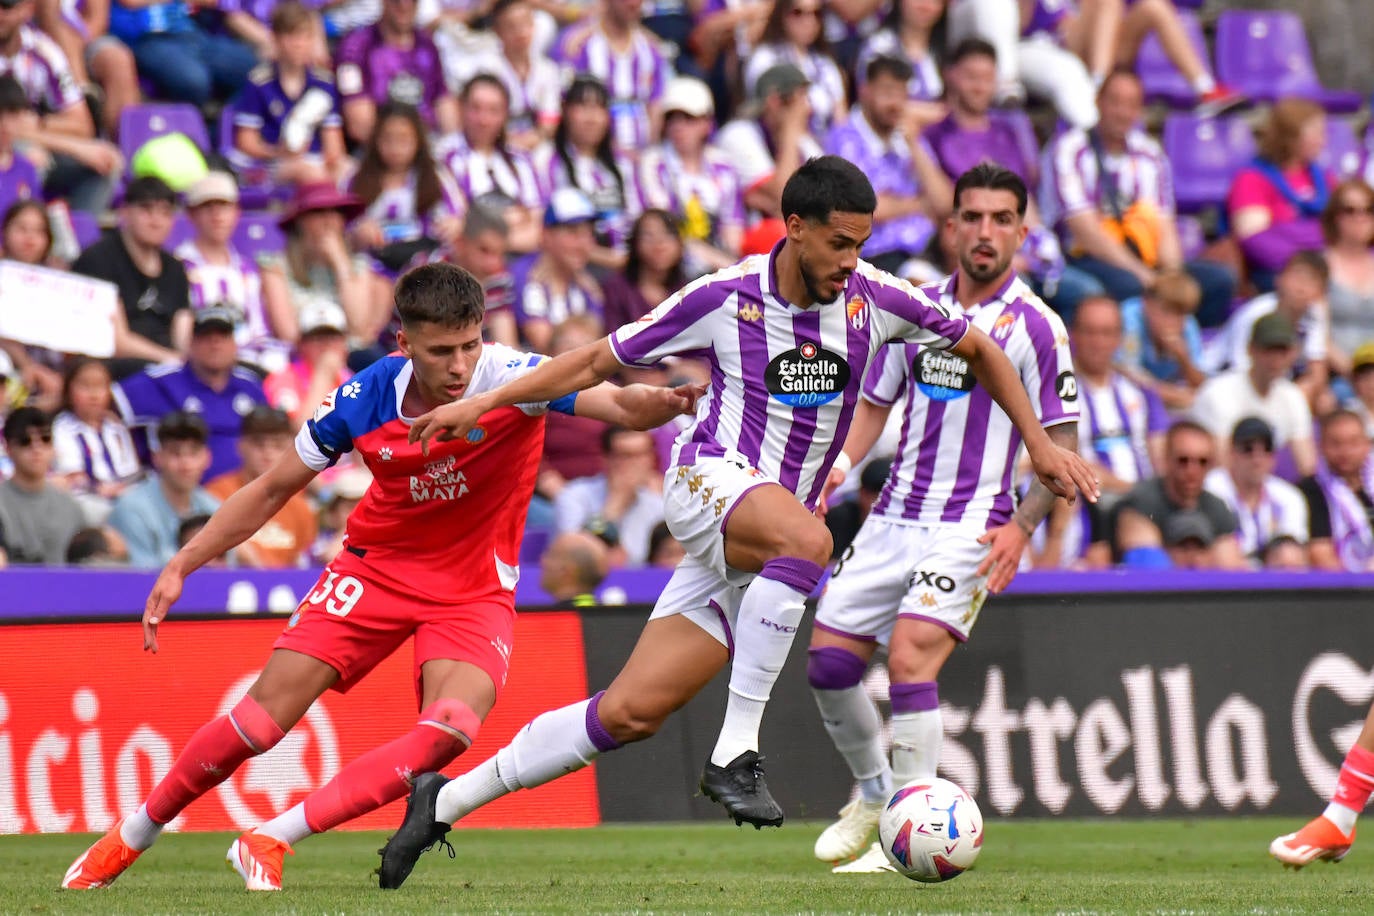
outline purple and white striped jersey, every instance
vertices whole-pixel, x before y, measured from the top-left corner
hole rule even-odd
[[[615,331],[609,339],[615,356],[625,365],[651,366],[672,354],[705,358],[712,368],[709,393],[699,400],[695,421],[680,434],[673,448],[673,465],[690,465],[702,458],[736,455],[796,494],[811,509],[848,432],[866,368],[887,340],[904,340],[941,350],[954,346],[965,334],[969,323],[909,284],[861,261],[836,301],[802,310],[786,302],[777,291],[775,260],[782,242],[770,254],[753,256],[692,283],[640,319]]]
[[[1094,210],[1103,213],[1112,212],[1111,202],[1103,199],[1104,183],[1100,179],[1098,160],[1089,131],[1075,129],[1062,134],[1045,152],[1041,169],[1041,202],[1042,222],[1057,229],[1066,247],[1071,240],[1063,221],[1079,213]],[[1101,161],[1113,180],[1118,209],[1124,212],[1137,203],[1150,204],[1163,219],[1172,220],[1175,213],[1175,198],[1170,164],[1158,143],[1142,130],[1136,129],[1127,134],[1125,154],[1120,155],[1104,152]]]
[[[925,525],[944,523],[978,524],[988,529],[1007,523],[1014,509],[1013,472],[1022,437],[1008,416],[976,381],[965,359],[906,341],[887,346],[866,375],[862,396],[876,404],[889,407],[905,392],[907,401],[901,434],[891,473],[871,513],[893,522]],[[1043,426],[1078,421],[1077,392],[1066,331],[1061,320],[1015,275],[998,294],[964,311],[954,299],[957,274],[922,289],[951,314],[962,313],[1001,346],[1020,376]]]
[[[1170,419],[1160,398],[1120,373],[1112,372],[1107,385],[1099,387],[1085,379],[1079,378],[1079,393],[1082,398],[1079,432],[1080,453],[1087,459],[1097,462],[1123,481],[1135,483],[1155,475],[1147,443],[1151,437],[1167,430]]]
[[[667,81],[673,75],[671,67],[662,54],[655,36],[645,28],[636,28],[628,52],[616,51],[598,23],[590,22],[571,26],[560,38],[553,57],[562,63],[568,76],[588,72],[604,82],[610,95],[611,131],[613,146],[619,152],[632,156],[653,140],[648,106],[659,101]]]
[[[723,245],[723,230],[744,229],[745,214],[739,176],[730,154],[710,144],[703,151],[699,171],[688,171],[679,155],[670,143],[664,142],[645,150],[640,157],[638,179],[642,204],[646,208],[655,207],[669,211],[683,220],[683,238],[703,240],[718,246]]]
[[[435,157],[445,164],[465,199],[470,202],[486,194],[495,192],[501,194],[519,206],[543,209],[546,193],[539,180],[533,163],[524,152],[511,148],[490,152],[479,152],[470,147],[460,132],[444,142]]]
[[[914,101],[934,101],[940,99],[944,91],[940,70],[933,54],[928,53],[919,58],[910,57],[896,32],[886,28],[875,32],[862,43],[855,66],[856,82],[859,86],[866,82],[867,65],[878,56],[893,56],[906,61],[913,67],[913,74],[908,83],[908,97]]]
[[[18,49],[12,56],[0,55],[0,75],[12,75],[21,85],[30,104],[41,114],[58,113],[84,101],[83,94],[71,71],[69,61],[56,42],[45,33],[27,23],[19,26]]]

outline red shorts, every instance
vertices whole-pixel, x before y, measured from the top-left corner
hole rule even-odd
[[[294,613],[273,648],[292,650],[325,662],[340,674],[333,689],[345,693],[414,634],[414,673],[418,701],[421,695],[421,668],[425,662],[438,659],[463,661],[477,666],[490,676],[499,693],[507,678],[515,618],[513,594],[506,598],[487,596],[458,604],[442,604],[416,594],[403,592],[375,576],[369,576],[367,564],[345,549],[330,564]]]

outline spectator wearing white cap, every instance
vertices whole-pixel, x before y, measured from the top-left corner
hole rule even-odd
[[[193,310],[198,311],[214,306],[228,306],[240,317],[233,333],[239,348],[239,359],[269,373],[285,367],[290,355],[290,341],[297,335],[296,316],[285,302],[275,303],[277,309],[270,314],[262,293],[262,279],[256,262],[242,255],[231,240],[240,219],[238,184],[228,172],[212,171],[189,187],[184,195],[188,216],[195,230],[193,237],[181,243],[172,253],[185,265],[190,291],[190,302]]]
[[[346,334],[346,319],[341,306],[318,297],[303,304],[298,315],[299,331],[295,357],[289,364],[268,376],[263,385],[268,404],[285,412],[297,426],[304,422],[329,393],[337,389],[352,376],[347,366],[348,348]]]
[[[573,315],[589,314],[601,320],[603,304],[601,287],[588,271],[590,255],[595,243],[593,224],[598,214],[590,199],[574,188],[560,188],[552,194],[544,216],[543,250],[531,268],[517,297],[516,316],[521,336],[533,351],[546,352],[554,327]]]
[[[663,141],[643,151],[639,164],[639,184],[644,206],[668,211],[681,220],[689,273],[695,276],[731,265],[739,258],[745,215],[739,175],[729,155],[710,141],[716,125],[713,99],[707,84],[695,78],[679,76],[667,83],[662,102],[664,112]]]

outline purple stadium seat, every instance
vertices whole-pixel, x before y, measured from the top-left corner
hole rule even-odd
[[[127,162],[131,161],[134,154],[148,140],[168,133],[181,132],[191,139],[200,149],[208,151],[211,147],[208,132],[202,116],[196,108],[188,104],[141,104],[127,107],[121,112],[119,129],[121,151]]]
[[[1237,169],[1249,162],[1255,154],[1255,141],[1249,125],[1241,118],[1207,118],[1193,114],[1175,113],[1166,118],[1163,130],[1163,150],[1172,163],[1176,201],[1179,212],[1196,213],[1209,207],[1223,204]]]
[[[1192,108],[1197,100],[1197,93],[1186,78],[1166,55],[1156,35],[1152,31],[1142,43],[1136,61],[1136,71],[1140,78],[1148,101],[1161,102],[1176,108]],[[1209,58],[1205,40],[1201,26],[1195,13],[1180,10],[1179,16],[1190,43],[1202,61],[1207,64]]]
[[[1033,171],[1027,183],[1032,189],[1038,185],[1038,171],[1041,155],[1041,149],[1030,116],[1022,109],[993,109],[988,112],[990,118],[1010,125],[1014,130],[1023,158]]]
[[[177,214],[168,237],[163,247],[169,251],[175,250],[181,243],[190,239],[195,235],[195,229],[187,215],[184,211]]]
[[[1362,144],[1349,120],[1333,116],[1327,118],[1327,144],[1322,156],[1318,160],[1318,164],[1341,179],[1356,173],[1361,165],[1364,151]]]
[[[1206,236],[1201,223],[1195,216],[1181,215],[1176,218],[1176,228],[1180,241],[1183,258],[1187,260],[1193,260],[1199,257],[1206,246]]]
[[[86,211],[70,210],[68,215],[79,246],[83,251],[100,238],[102,232],[97,215]]]
[[[1226,84],[1256,100],[1269,101],[1291,96],[1303,97],[1319,103],[1329,111],[1345,113],[1357,111],[1363,100],[1358,93],[1324,88],[1317,77],[1303,23],[1295,12],[1258,12],[1229,10],[1221,14],[1217,21],[1215,48],[1218,81]]]
[[[255,259],[261,253],[280,253],[285,247],[285,238],[278,225],[278,214],[269,212],[243,212],[232,239],[234,245],[245,258]]]

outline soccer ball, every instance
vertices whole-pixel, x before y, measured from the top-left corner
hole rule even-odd
[[[981,813],[973,799],[959,786],[942,778],[923,778],[909,783],[896,791],[881,814],[878,825],[881,848],[898,872],[911,879],[924,882],[942,882],[956,877],[971,866],[979,855],[983,841],[983,825]]]

